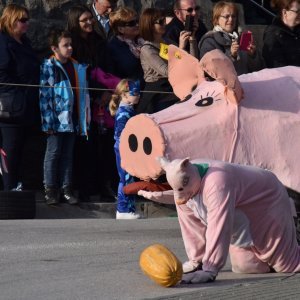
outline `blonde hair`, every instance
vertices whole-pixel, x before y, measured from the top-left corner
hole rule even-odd
[[[119,27],[124,25],[125,23],[130,21],[131,20],[136,17],[137,19],[137,12],[133,9],[129,7],[121,7],[116,10],[110,13],[109,17],[110,23],[110,25],[112,29],[115,34],[119,34]]]
[[[25,17],[29,17],[29,12],[27,8],[21,5],[15,4],[8,4],[4,9],[1,17],[0,18],[0,31],[3,32],[7,33],[10,35],[14,34],[13,33],[14,27],[15,22]]]
[[[128,82],[131,80],[129,79],[123,79],[118,83],[109,103],[109,107],[110,113],[114,117],[119,106],[122,99],[122,97],[125,93],[129,91]]]

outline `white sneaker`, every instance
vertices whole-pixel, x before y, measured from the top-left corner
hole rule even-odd
[[[186,261],[186,262],[182,264],[183,272],[184,274],[193,272],[201,269],[201,265],[203,264],[200,263],[196,264],[190,261]]]
[[[142,217],[137,213],[131,212],[125,213],[121,213],[117,211],[116,214],[116,219],[126,219],[128,220],[139,219]]]

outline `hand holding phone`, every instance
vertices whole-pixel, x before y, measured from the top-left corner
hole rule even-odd
[[[250,43],[251,44],[253,40],[252,32],[250,31],[246,31],[248,32],[243,32],[240,39],[240,45],[239,49],[242,51],[247,51],[249,47]]]
[[[190,15],[187,15],[185,21],[185,26],[184,30],[186,31],[193,32],[194,22],[194,16]]]

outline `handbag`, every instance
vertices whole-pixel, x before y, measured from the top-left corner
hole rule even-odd
[[[95,67],[91,72],[91,78],[104,86],[109,89],[115,89],[117,85],[121,80],[120,78],[110,73],[107,73],[98,67]]]
[[[0,93],[0,122],[7,123],[20,123],[23,119],[24,121],[26,107],[26,103],[27,95],[26,91],[20,89],[16,89],[11,91]]]

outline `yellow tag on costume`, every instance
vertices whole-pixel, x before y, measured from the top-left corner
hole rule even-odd
[[[164,44],[165,43],[160,43],[160,49],[159,56],[162,58],[166,60],[168,60],[168,45]]]

